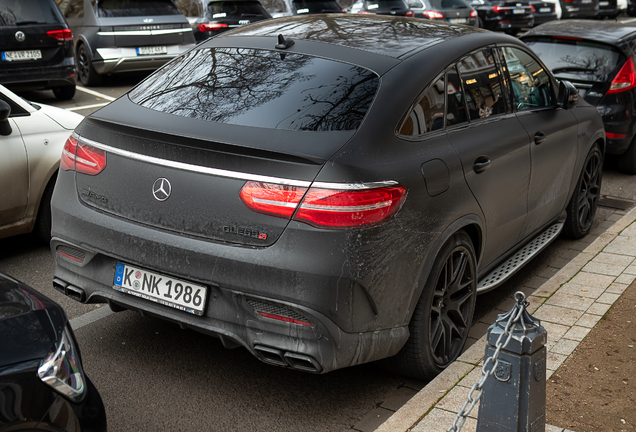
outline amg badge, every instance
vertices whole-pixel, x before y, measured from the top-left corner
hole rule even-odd
[[[253,229],[240,227],[230,226],[223,226],[224,233],[235,234],[247,237],[256,238],[262,240],[266,240],[268,236],[266,233],[259,232],[257,229]]]

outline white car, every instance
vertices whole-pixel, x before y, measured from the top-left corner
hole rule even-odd
[[[562,16],[562,10],[560,0],[542,0],[546,2],[555,4],[555,12],[558,20],[560,20]]]
[[[74,128],[79,124],[83,116],[60,108],[27,102],[0,84],[0,184],[4,187],[0,188],[0,238],[33,231],[46,242],[50,239],[50,201],[58,170],[63,147]]]

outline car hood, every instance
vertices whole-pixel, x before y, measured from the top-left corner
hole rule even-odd
[[[65,326],[67,321],[66,315],[61,307],[51,300],[29,287],[10,277],[0,273],[0,348],[0,367],[9,365],[24,361],[43,358],[54,346]]]
[[[47,105],[39,104],[41,112],[42,112],[62,127],[68,130],[72,130],[76,128],[79,123],[83,120],[84,116],[67,110]]]

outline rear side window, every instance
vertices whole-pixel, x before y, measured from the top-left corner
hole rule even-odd
[[[462,0],[430,0],[431,6],[435,9],[463,9],[468,8],[467,3]]]
[[[0,0],[0,26],[15,26],[45,24],[63,24],[64,20],[55,3],[49,0]]]
[[[418,136],[428,132],[444,129],[444,101],[445,95],[444,76],[442,75],[426,90],[415,105],[404,119],[399,129],[398,134],[406,136]]]
[[[468,118],[466,108],[465,99],[461,84],[460,78],[455,67],[453,67],[447,70],[447,81],[446,85],[447,103],[446,126],[450,126],[459,125],[467,122]]]
[[[373,12],[374,10],[379,11],[402,10],[407,8],[406,3],[402,0],[367,0],[367,10]]]
[[[267,11],[273,14],[284,13],[288,12],[286,4],[283,0],[262,0],[261,2]]]
[[[227,1],[213,2],[209,3],[207,13],[208,18],[213,19],[229,17],[246,18],[258,16],[264,16],[269,17],[268,13],[258,1],[248,1],[242,0],[240,1]]]
[[[156,15],[154,16],[165,15],[179,15],[181,13],[175,4],[170,0],[100,0],[98,3],[98,13],[100,17],[120,17],[143,16]]]
[[[505,61],[510,77],[510,81],[513,92],[513,97],[517,110],[521,111],[539,108],[545,108],[553,106],[553,93],[549,76],[538,61],[526,52],[516,48],[504,47],[502,50]]]
[[[174,0],[175,4],[184,15],[188,17],[203,17],[203,9],[202,0]]]
[[[495,57],[492,49],[485,49],[467,56],[458,63],[458,67],[463,83],[469,115],[471,121],[500,114],[505,114],[507,111],[506,103],[500,78],[499,68],[495,62]]]
[[[536,39],[524,40],[552,72],[557,75],[570,74],[578,76],[593,75],[599,80],[609,80],[609,76],[623,61],[623,55],[613,47],[599,43],[581,40],[572,40],[553,38],[540,38]]]
[[[155,73],[131,91],[129,96],[132,101],[147,108],[175,115],[223,123],[277,129],[312,131],[337,131],[357,129],[371,104],[379,84],[379,77],[372,71],[356,66],[325,59],[290,53],[284,54],[263,50],[232,48],[210,48],[192,51],[183,55]]]

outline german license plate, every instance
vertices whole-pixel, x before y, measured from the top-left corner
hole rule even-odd
[[[137,47],[136,49],[137,55],[145,55],[166,54],[167,52],[167,47],[165,46],[152,46],[150,47]]]
[[[38,60],[42,58],[41,50],[25,50],[23,51],[6,51],[1,53],[3,61],[12,61],[33,60]]]
[[[516,8],[512,10],[513,14],[525,14],[525,9],[521,8]]]
[[[196,315],[201,316],[205,308],[208,291],[207,287],[153,272],[123,263],[117,263],[114,281],[114,289],[129,294],[186,312]]]
[[[453,19],[449,19],[449,22],[453,23],[464,24],[468,21],[467,20],[466,18],[455,18]]]
[[[551,9],[548,7],[544,7],[546,8],[539,8],[539,12],[542,13],[547,13],[551,12]]]

